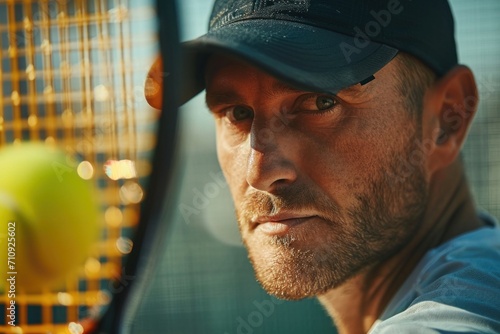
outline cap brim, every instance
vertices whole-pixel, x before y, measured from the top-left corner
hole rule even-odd
[[[299,23],[280,20],[254,19],[234,23],[211,31],[205,35],[192,41],[183,43],[183,84],[182,103],[186,102],[205,88],[204,75],[204,66],[209,55],[220,53],[235,56],[259,67],[286,82],[300,89],[334,94],[347,87],[363,82],[387,64],[399,51],[386,45],[364,40],[355,41],[354,37]]]

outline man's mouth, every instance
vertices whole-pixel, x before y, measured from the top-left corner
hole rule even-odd
[[[289,232],[293,228],[315,218],[319,218],[315,215],[309,215],[293,213],[280,213],[280,214],[269,216],[260,216],[256,219],[252,220],[255,230],[270,235],[283,235]]]

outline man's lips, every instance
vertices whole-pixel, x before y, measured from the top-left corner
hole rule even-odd
[[[309,215],[286,213],[270,216],[263,216],[259,217],[253,221],[255,229],[269,235],[279,235],[286,234],[290,229],[317,217],[316,215]]]

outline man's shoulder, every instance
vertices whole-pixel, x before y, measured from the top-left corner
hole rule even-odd
[[[406,328],[413,333],[451,333],[455,332],[486,333],[500,333],[500,228],[491,226],[461,235],[430,251],[423,258],[392,300],[377,323],[373,327],[371,333],[389,333],[396,332],[400,333]]]

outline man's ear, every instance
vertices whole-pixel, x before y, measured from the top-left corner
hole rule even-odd
[[[149,105],[154,108],[158,109],[162,109],[162,103],[163,91],[162,93],[163,85],[163,65],[161,57],[159,55],[151,67],[147,76],[145,83],[144,91],[145,97]]]
[[[429,158],[429,165],[430,171],[435,171],[443,168],[449,165],[456,159],[459,154],[474,116],[477,110],[478,100],[478,93],[473,73],[468,67],[460,65],[454,68],[438,81],[430,90],[426,96],[424,107],[424,119],[433,120],[427,123],[431,125],[432,129],[427,129],[432,131],[433,149]]]

